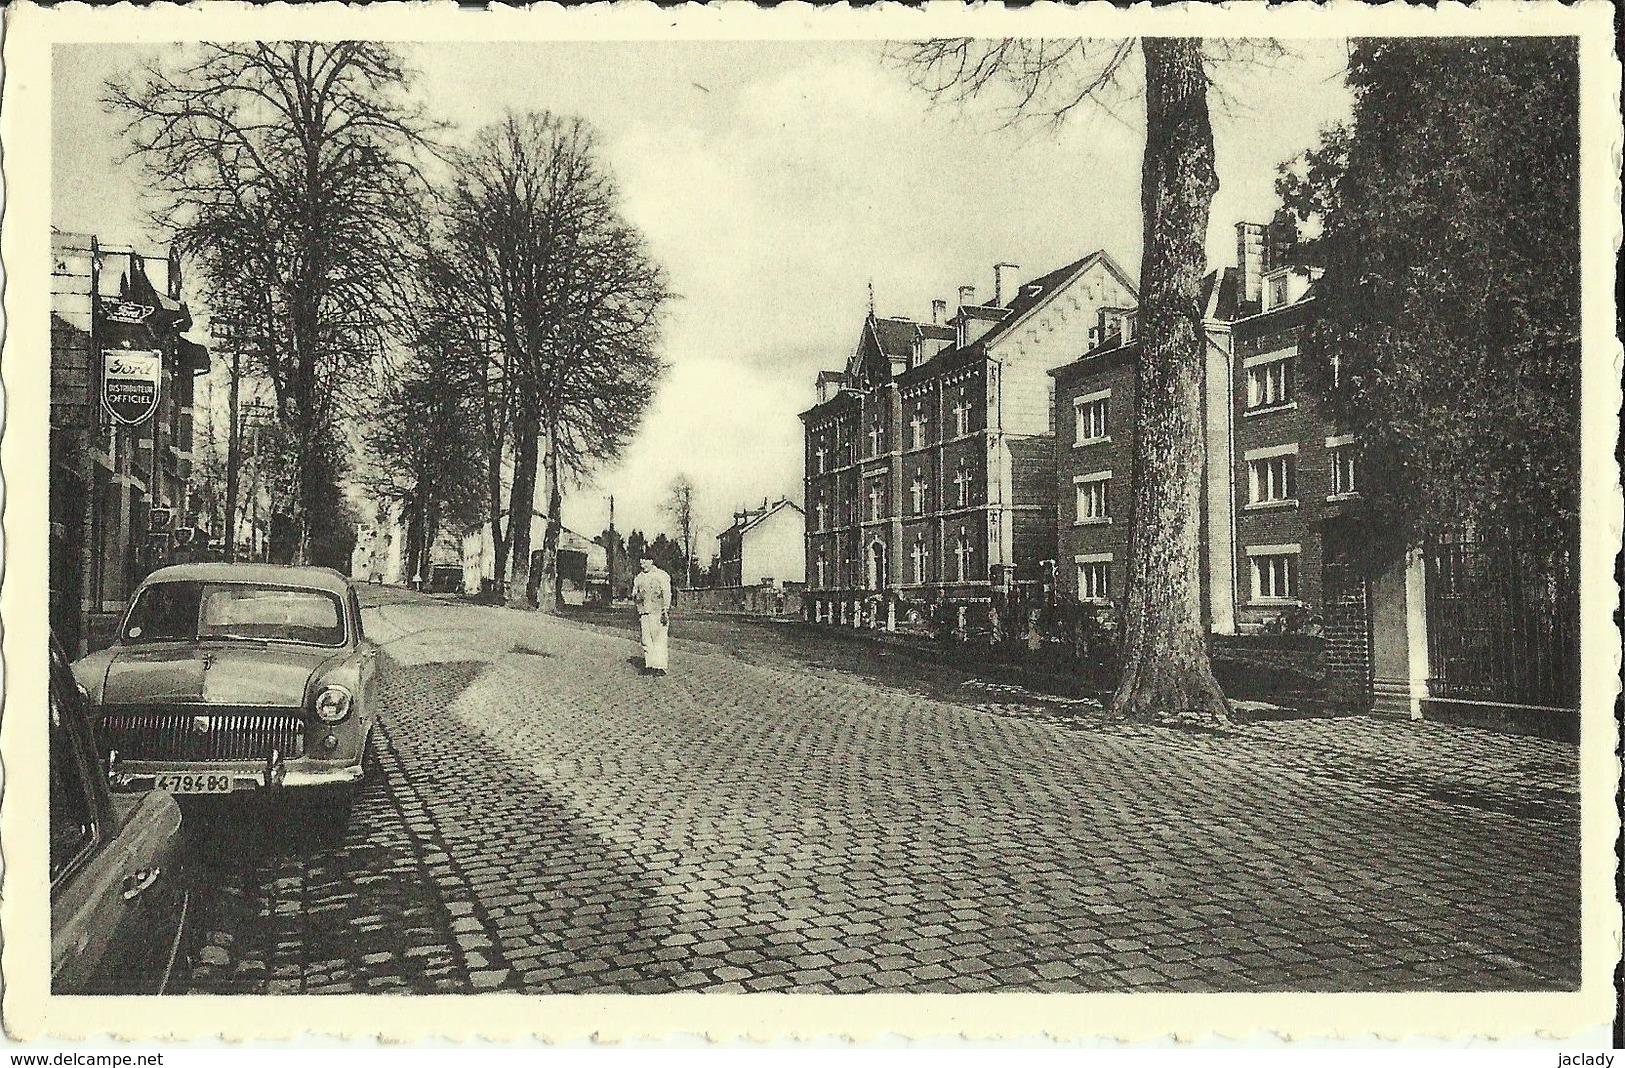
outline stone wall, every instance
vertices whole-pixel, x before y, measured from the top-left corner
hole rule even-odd
[[[707,588],[686,588],[675,590],[675,609],[678,613],[693,611],[799,618],[802,613],[802,599],[803,583],[786,583],[781,585],[763,586],[742,586]]]

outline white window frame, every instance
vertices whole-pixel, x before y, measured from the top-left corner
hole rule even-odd
[[[955,437],[963,437],[969,433],[969,418],[970,404],[967,387],[962,386],[958,389],[953,409],[955,424]]]
[[[1282,507],[1297,504],[1297,443],[1247,450],[1244,454],[1248,479],[1248,507]]]
[[[1258,604],[1297,604],[1301,598],[1301,545],[1296,543],[1249,546],[1246,551],[1249,561],[1251,602]],[[1275,588],[1278,579],[1289,587],[1285,592]],[[1283,566],[1277,572],[1274,565],[1278,560]]]
[[[880,522],[884,517],[883,511],[885,488],[881,479],[870,479],[867,493],[868,509],[868,522]]]
[[[918,515],[924,514],[926,510],[926,503],[929,489],[929,485],[922,471],[917,470],[911,486],[911,499],[913,514]]]
[[[956,581],[961,582],[968,581],[969,565],[972,552],[968,535],[966,528],[960,527],[955,537],[954,551],[956,574]]]
[[[1111,441],[1108,431],[1110,388],[1075,398],[1073,402],[1074,426],[1074,445],[1079,446]],[[1092,416],[1097,410],[1099,414],[1098,427]]]
[[[926,419],[923,401],[916,401],[910,424],[912,447],[918,449],[926,446]]]
[[[972,477],[967,463],[963,459],[958,464],[954,480],[956,488],[957,507],[967,507],[969,503],[969,487]]]
[[[928,578],[930,550],[923,535],[917,535],[910,551],[911,567],[914,584],[923,585],[927,583]]]
[[[1110,498],[1111,469],[1074,477],[1075,525],[1106,524],[1111,523]]]
[[[1078,600],[1085,603],[1104,604],[1111,602],[1111,566],[1114,561],[1112,553],[1081,554],[1074,557],[1074,561]],[[1089,569],[1087,574],[1091,577],[1087,580],[1085,569]],[[1100,582],[1092,581],[1097,576]]]
[[[1325,440],[1331,474],[1331,491],[1327,499],[1332,500],[1348,499],[1360,496],[1360,469],[1358,448],[1355,434],[1329,436]]]
[[[1245,358],[1243,362],[1245,382],[1245,412],[1260,412],[1282,410],[1296,405],[1296,383],[1295,368],[1292,362],[1297,352],[1293,350]]]

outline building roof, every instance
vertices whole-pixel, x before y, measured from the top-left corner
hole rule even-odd
[[[1097,265],[1112,273],[1131,293],[1137,288],[1106,251],[1100,249],[1019,286],[1014,297],[1004,306],[966,305],[960,311],[967,317],[994,323],[978,340],[962,346],[946,345],[923,362],[902,372],[901,377],[911,378],[917,373],[928,374],[977,360],[988,347],[1083,272]],[[863,330],[847,366],[846,378],[861,380],[865,375],[865,355],[874,352],[889,364],[900,362],[906,367],[920,338],[952,342],[958,337],[957,329],[943,324],[923,323],[899,317],[883,317],[870,314],[865,320]],[[837,395],[800,413],[805,422],[843,398]],[[895,366],[875,370],[894,380],[899,377]],[[819,383],[828,381],[827,372],[820,372]]]
[[[1005,306],[1005,314],[1000,323],[989,330],[980,340],[979,344],[986,346],[1011,330],[1017,322],[1061,289],[1076,276],[1097,263],[1115,275],[1122,284],[1132,292],[1137,292],[1137,288],[1105,250],[1097,250],[1075,261],[1019,286],[1016,296]]]
[[[1047,373],[1059,381],[1063,379],[1072,380],[1078,375],[1106,369],[1137,357],[1140,347],[1139,337],[1124,342],[1118,337],[1114,336],[1076,359],[1057,367],[1049,369]]]
[[[1209,273],[1203,279],[1201,285],[1201,301],[1205,318],[1225,322],[1231,321],[1239,317],[1241,309],[1239,278],[1239,270],[1235,267],[1226,267]]]
[[[787,507],[803,515],[805,514],[799,505],[787,498],[784,498],[765,508],[744,510],[731,526],[718,535],[719,540],[723,537],[736,534],[741,536],[773,515]]]
[[[235,583],[315,589],[341,595],[347,591],[349,584],[347,579],[337,571],[323,567],[277,565],[258,563],[230,563],[213,562],[175,565],[158,569],[148,576],[146,583],[185,581]]]
[[[914,341],[918,334],[919,324],[907,319],[884,317],[873,317],[869,324],[881,352],[890,358],[907,358],[912,354]]]

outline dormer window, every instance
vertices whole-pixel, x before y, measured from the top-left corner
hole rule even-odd
[[[1288,278],[1285,272],[1281,272],[1270,277],[1267,281],[1268,290],[1267,303],[1267,310],[1285,305],[1289,299],[1289,291]]]

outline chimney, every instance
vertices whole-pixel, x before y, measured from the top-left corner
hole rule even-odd
[[[1262,224],[1242,222],[1236,225],[1239,298],[1242,302],[1255,304],[1261,301],[1266,227]]]
[[[993,304],[997,307],[1002,307],[1004,303],[1003,296],[1005,290],[1003,282],[1004,274],[1006,270],[1012,271],[1019,270],[1019,265],[1006,262],[1001,262],[994,265],[994,279],[995,287]]]
[[[933,325],[942,325],[946,318],[947,306],[946,300],[939,299],[931,301],[932,314],[931,321]]]
[[[974,300],[975,291],[974,286],[967,285],[958,286],[958,303],[960,307],[971,306]]]

